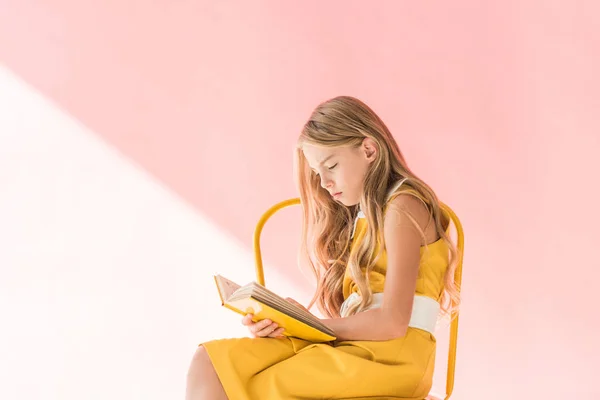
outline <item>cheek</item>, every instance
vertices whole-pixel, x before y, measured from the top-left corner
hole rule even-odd
[[[363,182],[366,175],[367,170],[360,166],[356,166],[345,172],[344,180],[349,189],[358,192],[362,191]]]
[[[359,181],[363,179],[366,172],[366,171],[363,167],[363,166],[358,163],[352,163],[354,164],[347,166],[349,167],[345,169],[344,174],[346,178],[355,181]]]
[[[360,186],[361,180],[362,182],[362,177],[353,169],[346,169],[338,175],[336,180],[338,185],[348,190],[356,190],[358,186]]]

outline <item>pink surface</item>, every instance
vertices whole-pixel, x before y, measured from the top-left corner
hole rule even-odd
[[[355,95],[371,105],[389,126],[411,165],[461,217],[467,235],[461,325],[455,395],[457,399],[595,398],[600,392],[594,381],[600,351],[595,296],[600,264],[597,258],[600,193],[597,188],[600,144],[600,77],[600,30],[597,25],[598,2],[516,1],[489,3],[466,1],[426,3],[385,2],[376,7],[355,1],[285,3],[277,2],[106,1],[102,2],[0,0],[0,65],[9,70],[140,167],[250,252],[252,230],[260,214],[276,201],[296,196],[292,172],[292,150],[301,126],[317,102],[341,94]],[[267,259],[293,283],[300,275],[295,269],[296,215],[292,210],[275,219],[265,235]],[[0,147],[12,140],[1,132],[8,128],[0,124]],[[140,253],[150,244],[142,239],[135,242]],[[438,391],[443,390],[441,375],[436,377]],[[16,167],[5,161],[1,167],[6,171]],[[210,298],[213,292],[193,294]],[[201,277],[209,281],[212,269]],[[443,373],[443,359],[437,372]]]

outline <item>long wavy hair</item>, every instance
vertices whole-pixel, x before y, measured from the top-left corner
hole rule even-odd
[[[316,304],[324,315],[331,318],[340,317],[340,309],[344,300],[342,289],[345,272],[347,267],[361,294],[361,303],[349,310],[348,316],[370,305],[373,299],[368,277],[380,254],[373,256],[379,243],[385,245],[383,234],[384,208],[388,190],[400,179],[407,178],[399,190],[412,189],[419,193],[434,222],[437,233],[449,247],[449,265],[444,278],[444,289],[440,301],[443,314],[449,315],[459,306],[460,298],[454,279],[457,257],[456,246],[446,232],[450,219],[441,210],[439,201],[433,190],[409,169],[395,140],[384,123],[373,110],[360,100],[347,96],[339,96],[319,104],[304,126],[298,140],[295,159],[297,184],[302,206],[302,231],[299,257],[301,265],[308,264],[317,282],[317,287],[309,306]],[[365,138],[371,138],[378,148],[377,157],[370,165],[364,180],[364,190],[359,204],[349,207],[335,201],[320,184],[320,179],[310,168],[302,150],[303,144],[309,144],[330,147],[347,146],[360,146]],[[368,222],[368,229],[360,243],[351,250],[350,244],[354,221],[359,210],[363,210]],[[424,233],[413,217],[408,216],[425,239]]]

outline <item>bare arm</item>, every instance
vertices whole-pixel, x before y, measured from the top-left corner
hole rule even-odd
[[[423,239],[417,225],[424,231],[429,220],[429,213],[421,201],[413,196],[402,194],[393,199],[389,205],[384,220],[384,236],[388,261],[382,308],[366,311],[344,318],[326,319],[322,321],[335,332],[339,340],[387,340],[405,335],[411,316],[420,258],[420,249]]]

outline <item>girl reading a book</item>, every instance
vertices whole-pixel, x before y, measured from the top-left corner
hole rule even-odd
[[[187,399],[236,400],[271,399],[389,399],[422,400],[427,396],[432,383],[436,345],[434,331],[439,315],[448,314],[459,305],[458,291],[453,282],[457,248],[449,236],[450,219],[442,210],[435,192],[408,167],[396,142],[385,124],[366,104],[355,98],[342,96],[325,101],[315,109],[301,132],[296,153],[297,182],[303,211],[303,227],[299,258],[301,267],[311,269],[316,279],[316,290],[308,309],[315,303],[324,317],[320,320],[335,333],[336,341],[318,343],[282,335],[282,329],[268,319],[253,323],[249,314],[243,320],[254,337],[210,341],[199,346],[190,366],[187,381]]]

